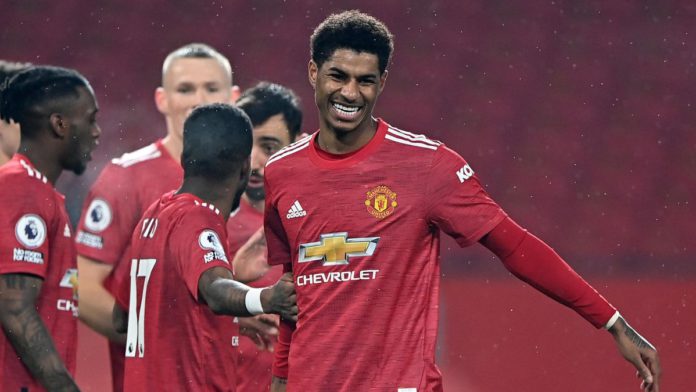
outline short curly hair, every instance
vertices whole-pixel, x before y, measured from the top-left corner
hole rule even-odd
[[[0,119],[7,121],[12,120],[20,124],[22,137],[31,136],[31,127],[26,127],[24,124],[37,115],[36,111],[39,106],[48,103],[52,103],[67,97],[78,98],[79,94],[78,88],[83,87],[91,91],[92,89],[86,78],[74,69],[50,66],[31,66],[15,75],[0,93]]]
[[[394,47],[393,42],[393,36],[384,23],[369,15],[356,10],[351,10],[330,15],[315,29],[310,39],[310,52],[312,60],[319,68],[338,49],[350,49],[359,53],[363,52],[378,55],[380,75],[385,72],[391,60]]]

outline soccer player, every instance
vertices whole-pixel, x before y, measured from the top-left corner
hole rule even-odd
[[[441,230],[455,238],[462,247],[479,242],[497,255],[512,273],[561,303],[571,307],[595,327],[609,329],[622,355],[636,367],[645,387],[652,392],[659,389],[660,366],[656,349],[627,324],[614,307],[576,274],[550,247],[515,223],[486,193],[470,164],[444,145],[425,136],[398,129],[373,116],[373,108],[384,87],[393,46],[392,36],[384,24],[372,17],[354,10],[329,16],[315,30],[311,38],[311,58],[308,69],[309,80],[314,89],[320,127],[318,132],[278,152],[268,160],[265,172],[266,184],[265,230],[269,264],[285,264],[294,274],[299,312],[296,328],[282,322],[275,353],[273,390],[304,391],[442,391],[441,375],[434,361],[438,314],[439,262],[439,239]]]
[[[102,285],[114,266],[123,260],[130,237],[143,212],[165,192],[176,189],[182,184],[183,172],[179,162],[182,150],[183,124],[187,115],[197,106],[210,103],[230,103],[239,96],[238,89],[232,85],[232,71],[228,59],[207,44],[193,43],[177,49],[169,54],[164,61],[162,71],[162,85],[155,90],[155,102],[159,111],[164,115],[167,133],[166,137],[133,152],[127,153],[106,166],[92,187],[84,203],[76,238],[78,256],[80,307],[80,319],[93,329],[110,339],[110,353],[112,368],[113,387],[115,392],[121,391],[122,368],[125,337],[114,330],[111,317],[114,301],[113,297]]]
[[[264,188],[264,167],[269,157],[295,140],[301,129],[302,115],[298,99],[292,90],[277,84],[262,82],[245,91],[235,104],[249,116],[253,126],[253,145],[251,153],[251,175],[238,210],[232,213],[227,223],[228,239],[231,254],[234,254],[235,279],[246,282],[253,287],[264,287],[272,284],[278,280],[282,273],[282,266],[269,267],[265,255],[266,248],[262,230],[265,193]],[[262,346],[258,347],[249,339],[240,339],[237,373],[237,390],[242,392],[269,391],[273,355]]]
[[[19,125],[12,120],[7,121],[3,120],[0,120],[0,165],[1,165],[9,161],[18,148],[20,141],[20,132]],[[0,90],[9,83],[9,80],[15,75],[26,68],[31,64],[25,63],[19,63],[0,60]]]
[[[92,88],[86,79],[76,71],[57,67],[38,66],[29,68],[15,76],[0,97],[0,118],[6,122],[15,121],[20,125],[22,134],[19,149],[9,162],[0,167],[0,226],[0,321],[4,332],[0,337],[0,383],[6,391],[74,391],[78,389],[71,375],[74,371],[77,342],[77,306],[73,294],[73,282],[76,272],[75,250],[63,196],[53,187],[64,169],[80,175],[85,169],[101,131],[96,121],[98,107]]]
[[[119,331],[127,331],[124,390],[204,391],[236,391],[234,353],[224,339],[232,321],[218,315],[249,316],[265,312],[278,314],[289,320],[295,319],[297,311],[291,274],[284,276],[272,288],[252,289],[234,280],[228,257],[225,223],[232,210],[237,208],[249,176],[249,156],[252,146],[252,123],[240,109],[224,104],[213,104],[196,108],[185,122],[182,162],[184,173],[183,183],[179,191],[166,193],[144,213],[132,236],[128,263],[121,263],[116,270],[116,277],[130,276],[117,280],[114,316]]]

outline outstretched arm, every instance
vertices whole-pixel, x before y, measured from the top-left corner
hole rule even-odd
[[[41,278],[24,274],[5,274],[0,276],[0,322],[7,337],[34,378],[40,382],[48,391],[75,391],[79,390],[56,350],[51,337],[35,306],[36,299],[40,293],[43,282]]]
[[[262,313],[268,313],[279,314],[283,319],[296,320],[297,316],[296,298],[291,274],[284,274],[277,283],[269,288],[259,289],[253,289],[233,279],[231,271],[220,267],[215,267],[207,270],[200,276],[198,285],[199,293],[214,313],[245,317]]]
[[[637,333],[619,316],[617,311],[593,288],[584,280],[552,249],[542,241],[517,225],[512,219],[507,218],[479,241],[502,260],[506,268],[516,276],[557,301],[573,309],[598,328],[604,327],[610,330],[623,356],[636,367],[648,391],[659,391],[659,380],[660,372],[659,359],[655,348]]]

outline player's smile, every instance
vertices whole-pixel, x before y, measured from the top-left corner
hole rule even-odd
[[[361,114],[362,106],[358,106],[347,104],[341,104],[336,102],[332,102],[331,106],[331,110],[334,115],[341,121],[353,121],[358,118]]]

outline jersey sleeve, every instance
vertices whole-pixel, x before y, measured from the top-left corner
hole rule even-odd
[[[435,225],[452,237],[463,247],[468,246],[476,242],[491,230],[506,217],[505,212],[490,197],[481,185],[471,166],[457,153],[443,145],[438,148],[427,180],[426,191],[426,202],[428,206],[427,218],[430,223]]]
[[[56,213],[57,209],[55,196],[44,191],[43,184],[37,184],[36,179],[28,178],[12,184],[16,187],[13,191],[6,191],[0,192],[0,204],[2,208],[0,215],[4,220],[0,226],[0,274],[25,273],[45,278],[50,257],[50,232],[57,230]]]
[[[272,189],[267,178],[265,181],[266,197],[264,215],[264,230],[266,238],[268,255],[268,265],[279,265],[293,262],[287,237],[272,193]]]
[[[225,240],[227,234],[224,225],[224,221],[211,212],[201,208],[199,212],[185,216],[170,237],[170,243],[173,247],[177,266],[188,289],[193,297],[198,301],[198,284],[200,276],[207,270],[214,267],[221,267],[233,271],[228,256],[228,246]]]
[[[82,256],[112,265],[116,264],[121,258],[133,231],[139,220],[142,212],[138,210],[137,194],[132,181],[125,169],[110,163],[102,172],[90,190],[85,200],[78,226],[76,241],[77,253]]]

